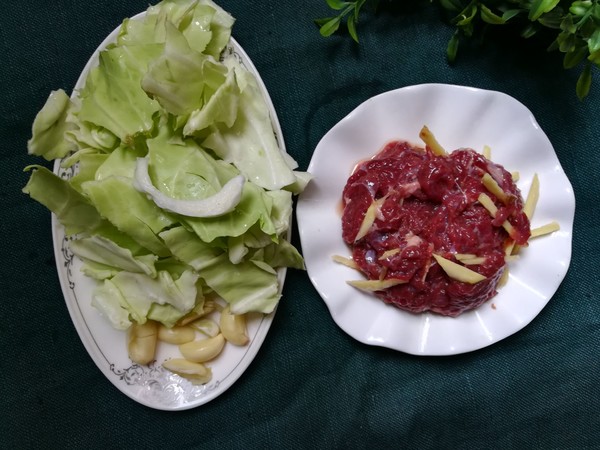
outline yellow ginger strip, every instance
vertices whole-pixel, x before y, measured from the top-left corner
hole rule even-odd
[[[377,217],[377,213],[387,198],[389,194],[387,194],[379,199],[372,202],[369,206],[366,212],[358,232],[355,238],[354,242],[356,242],[365,236],[369,231],[374,222]]]
[[[510,197],[499,185],[494,178],[492,178],[490,174],[487,173],[482,176],[482,182],[488,191],[493,194],[504,204],[508,204]]]
[[[486,261],[486,257],[476,257],[474,258],[467,258],[460,260],[461,263],[465,265],[478,265],[482,264]]]
[[[453,255],[457,260],[461,261],[465,259],[470,259],[475,258],[478,256],[475,254],[457,253]]]
[[[532,183],[525,202],[523,210],[529,220],[531,220],[539,198],[539,179],[537,173],[533,177]]]
[[[539,199],[539,191],[540,187],[539,178],[536,172],[533,177],[531,186],[524,204],[523,211],[531,222],[532,218]],[[515,255],[519,253],[520,249],[520,245],[515,245],[512,250],[512,254]],[[541,235],[546,234],[557,230],[547,231],[547,233],[539,234]],[[533,238],[533,230],[531,230],[532,234]]]
[[[365,291],[372,292],[383,290],[401,284],[407,283],[407,281],[398,279],[393,279],[389,279],[379,280],[355,280],[347,281],[348,284],[354,287]]]
[[[498,282],[497,287],[498,288],[500,288],[506,285],[507,282],[509,277],[509,270],[508,266],[505,266],[504,270]]]
[[[491,160],[491,147],[487,145],[484,145],[482,154],[486,159]]]
[[[473,254],[465,254],[457,253],[453,255],[457,260],[463,264],[468,265],[474,265],[483,264],[487,258],[483,257],[478,257],[477,255]]]
[[[515,247],[518,247],[514,241],[512,241],[505,249],[505,255],[507,256],[512,254]]]
[[[478,200],[488,211],[492,217],[496,217],[495,216],[497,212],[497,208],[494,203],[488,195],[484,193],[481,193],[478,198]]]
[[[358,267],[355,261],[351,258],[345,257],[338,255],[334,255],[333,254],[332,259],[336,262],[351,268],[354,269],[358,269]]]
[[[424,142],[430,148],[434,154],[438,156],[442,156],[446,155],[445,149],[441,146],[427,126],[423,126],[419,134],[419,136]]]
[[[494,203],[488,195],[484,193],[481,193],[478,198],[479,202],[486,208],[492,217],[496,217],[495,216],[497,212],[497,208]],[[513,237],[514,229],[512,225],[506,219],[502,225],[509,235]]]
[[[433,256],[437,262],[449,277],[458,281],[467,283],[471,284],[475,284],[486,279],[486,277],[474,271],[454,262],[444,258],[442,256],[434,254]]]
[[[514,171],[510,173],[513,181],[515,182],[519,181],[520,177],[520,173],[518,171]]]
[[[356,242],[366,235],[370,229],[374,222],[376,217],[376,209],[377,207],[374,201],[368,208],[366,212],[358,232],[355,238],[354,242]]]
[[[531,238],[533,238],[549,234],[556,231],[560,230],[560,226],[557,221],[553,221],[549,223],[531,230]]]
[[[389,250],[388,250],[383,253],[382,254],[378,259],[381,260],[387,259],[387,258],[395,255],[402,251],[400,250],[402,249],[397,248]]]
[[[504,259],[506,263],[513,262],[519,259],[519,255],[506,255]]]

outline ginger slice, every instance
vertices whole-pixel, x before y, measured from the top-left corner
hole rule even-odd
[[[497,208],[494,203],[488,195],[484,193],[481,193],[478,198],[479,202],[486,208],[492,217],[496,217],[495,216],[497,212]],[[502,226],[512,238],[514,234],[514,229],[512,225],[506,219],[502,225]]]
[[[377,280],[353,280],[347,281],[348,284],[354,287],[365,291],[372,292],[384,290],[397,285],[407,283],[406,280],[395,279],[389,278],[391,279]]]
[[[482,178],[482,182],[488,191],[493,194],[504,204],[508,204],[510,199],[510,195],[505,192],[496,181],[489,173],[485,173]]]
[[[560,230],[560,226],[557,221],[553,221],[549,223],[531,230],[531,237],[529,238],[533,238],[549,234],[555,231],[556,231]]]
[[[439,143],[433,134],[427,126],[423,126],[419,134],[419,136],[423,141],[432,151],[435,155],[439,156],[443,156],[447,154],[445,150]]]
[[[486,277],[474,271],[454,262],[442,257],[442,256],[434,254],[433,256],[437,262],[448,276],[453,279],[470,284],[475,284],[486,279]]]
[[[351,258],[338,255],[333,255],[332,257],[333,261],[351,268],[354,269],[358,269],[358,267],[355,261]]]
[[[532,179],[532,183],[530,188],[524,205],[523,210],[529,220],[531,220],[539,198],[539,186],[540,188],[539,180],[537,172]]]

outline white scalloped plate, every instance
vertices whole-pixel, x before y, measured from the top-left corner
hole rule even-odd
[[[529,110],[514,98],[502,93],[460,86],[437,84],[423,84],[390,91],[367,100],[331,129],[318,144],[308,169],[315,177],[299,199],[297,213],[300,238],[309,277],[328,307],[335,322],[348,334],[363,343],[385,347],[416,355],[449,355],[473,351],[490,345],[520,330],[536,317],[557,290],[567,271],[570,263],[575,202],[573,191],[550,142]],[[554,220],[560,223],[560,231],[532,240],[529,247],[522,250],[520,260],[510,263],[510,279],[495,297],[478,308],[453,319],[430,313],[414,314],[400,310],[348,285],[345,280],[357,279],[356,271],[332,261],[332,255],[351,255],[341,236],[341,193],[348,178],[357,162],[372,157],[390,140],[405,140],[422,145],[417,133],[426,124],[446,150],[468,147],[481,151],[486,144],[492,148],[492,160],[520,173],[519,186],[524,196],[528,192],[534,172],[540,176],[541,195],[532,222],[532,228]]]
[[[120,391],[141,404],[160,410],[185,410],[204,404],[220,395],[235,383],[250,364],[258,352],[272,323],[275,311],[270,314],[249,314],[247,321],[249,344],[243,347],[227,345],[219,356],[207,364],[212,370],[213,378],[207,385],[197,386],[163,369],[161,362],[172,357],[181,357],[175,345],[159,345],[155,362],[146,367],[132,363],[127,354],[125,333],[114,329],[91,305],[91,295],[96,283],[81,273],[81,261],[72,255],[63,228],[52,214],[52,230],[55,256],[59,278],[66,304],[75,327],[86,349],[95,363],[102,372]],[[233,53],[249,71],[255,75],[268,106],[276,135],[281,151],[286,151],[279,122],[270,97],[262,80],[251,60],[239,44],[232,38],[224,51]],[[120,25],[103,41],[87,63],[76,84],[74,92],[84,86],[87,73],[98,64],[98,53],[116,40]],[[53,171],[66,179],[74,175],[73,170],[65,170],[60,167],[60,161],[56,161]],[[286,272],[285,268],[278,270],[279,288],[283,288]],[[143,17],[145,12],[131,18],[136,19]]]

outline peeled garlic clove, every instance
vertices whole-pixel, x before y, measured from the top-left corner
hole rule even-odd
[[[205,335],[209,337],[213,337],[219,334],[220,330],[219,325],[212,319],[205,318],[201,319],[195,321],[190,324],[190,326],[199,331]]]
[[[164,342],[177,345],[183,344],[194,340],[196,335],[194,329],[188,326],[177,326],[170,328],[166,327],[163,325],[159,325],[158,332],[158,339]]]
[[[163,362],[162,366],[166,369],[180,376],[189,380],[195,384],[206,384],[212,379],[212,373],[211,369],[199,363],[192,362],[182,358],[174,358]]]
[[[218,334],[217,336],[205,339],[197,340],[180,345],[179,349],[184,358],[193,362],[204,362],[212,359],[219,355],[223,348],[225,343],[225,340],[222,334]]]
[[[158,331],[158,323],[150,320],[142,324],[133,323],[128,330],[127,337],[127,346],[129,358],[134,362],[141,365],[145,365],[153,361],[155,356]]]
[[[227,341],[235,345],[241,346],[246,345],[249,341],[246,330],[246,315],[240,315],[232,314],[228,305],[221,313],[220,318],[220,326],[221,332]]]

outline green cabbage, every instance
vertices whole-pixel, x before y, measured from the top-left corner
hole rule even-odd
[[[188,313],[202,309],[205,295],[217,293],[236,313],[273,311],[281,297],[277,267],[305,268],[301,254],[286,240],[291,224],[293,195],[301,192],[311,175],[295,171],[297,164],[279,149],[267,105],[256,80],[226,48],[235,19],[210,0],[166,0],[149,8],[143,18],[125,19],[115,42],[100,53],[98,66],[89,71],[84,87],[71,99],[61,90],[53,92],[34,120],[28,152],[52,160],[59,160],[62,168],[71,170],[71,176],[58,176],[42,166],[28,166],[31,176],[23,191],[52,211],[70,238],[70,248],[82,263],[82,272],[97,281],[91,304],[119,330],[152,319],[171,327]],[[191,217],[162,210],[136,183],[135,171],[138,158],[146,158],[151,186],[174,202],[205,199],[216,195],[231,180],[241,175],[245,178],[239,203],[232,211],[213,217]]]
[[[28,142],[28,150],[29,154],[41,156],[48,160],[63,157],[76,148],[66,137],[66,132],[72,129],[73,125],[67,121],[68,114],[72,107],[71,101],[67,95],[63,90],[57,90],[51,92],[46,102],[41,110],[37,115],[32,126],[32,137]]]
[[[115,47],[102,51],[99,56],[99,65],[90,71],[84,87],[79,94],[81,105],[80,109],[72,114],[78,122],[93,124],[100,129],[106,129],[119,138],[122,144],[131,147],[136,146],[136,138],[150,136],[154,128],[154,115],[159,112],[160,105],[146,94],[141,87],[141,80],[147,70],[148,64],[158,56],[162,50],[163,44],[149,44]]]

